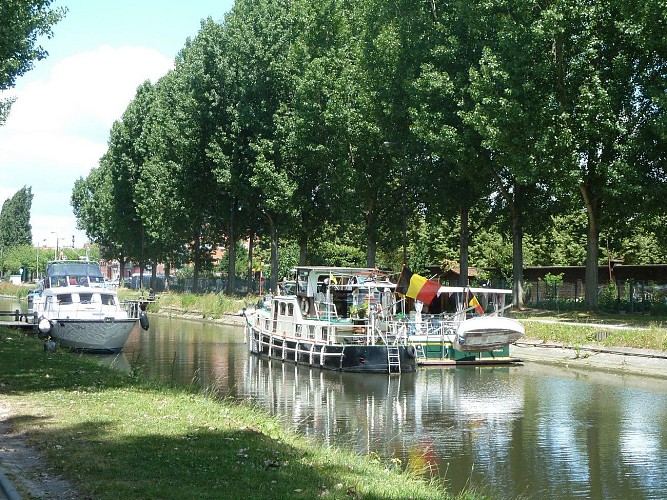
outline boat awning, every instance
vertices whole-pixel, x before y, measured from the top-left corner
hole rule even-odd
[[[99,265],[95,263],[87,262],[76,262],[56,262],[50,263],[47,269],[47,276],[86,276],[103,278]]]
[[[486,295],[493,294],[504,294],[502,295],[512,294],[512,290],[506,289],[485,288],[477,287],[463,287],[445,286],[441,286],[437,293],[439,295],[443,293],[451,294],[454,293],[464,293],[468,292],[470,293]]]

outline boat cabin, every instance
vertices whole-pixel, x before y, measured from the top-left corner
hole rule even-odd
[[[97,263],[86,261],[55,261],[48,264],[46,270],[46,276],[42,287],[47,288],[74,286],[104,287],[104,277]]]
[[[375,269],[369,268],[316,267],[296,267],[296,295],[300,298],[302,310],[305,317],[329,319],[343,319],[358,318],[363,319],[371,308],[380,314],[388,308],[394,293],[395,285],[389,281],[387,275]]]

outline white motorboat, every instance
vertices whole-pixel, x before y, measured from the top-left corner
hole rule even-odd
[[[40,294],[33,297],[31,313],[37,315],[38,327],[42,335],[49,336],[63,347],[81,351],[101,353],[120,352],[135,326],[139,323],[144,330],[148,330],[148,319],[145,312],[136,307],[128,308],[121,304],[115,290],[105,288],[104,278],[97,262],[66,260],[50,262],[47,267]]]

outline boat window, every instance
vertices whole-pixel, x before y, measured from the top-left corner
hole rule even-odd
[[[279,314],[283,316],[285,315],[286,309],[286,305],[283,301],[281,304],[280,302],[280,309]]]
[[[289,305],[288,303],[288,316],[294,316],[294,306],[291,302]]]
[[[80,303],[87,304],[91,303],[92,301],[92,293],[80,293],[79,296]]]
[[[115,305],[114,295],[110,294],[101,294],[101,298],[103,306],[104,305]]]
[[[58,294],[57,297],[58,302],[62,304],[69,304],[73,303],[72,296],[71,294]]]

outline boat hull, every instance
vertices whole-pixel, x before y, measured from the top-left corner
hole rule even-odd
[[[415,349],[411,346],[361,345],[329,344],[279,337],[262,331],[249,324],[247,330],[251,353],[268,358],[336,371],[351,372],[383,373],[414,372],[417,367]],[[394,364],[390,366],[389,359],[390,354],[388,350],[392,348],[396,349],[400,367]]]
[[[113,353],[120,352],[138,322],[138,318],[128,319],[119,319],[106,318],[102,319],[61,319],[49,320],[51,324],[49,335],[63,347],[74,350],[95,353]]]
[[[469,319],[460,323],[455,336],[453,344],[454,348],[463,352],[472,352],[491,351],[496,349],[500,349],[514,342],[524,336],[525,330],[521,324],[511,318],[494,316],[486,316]]]

